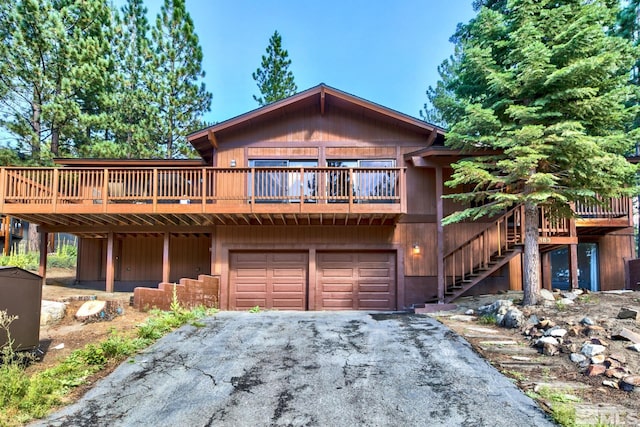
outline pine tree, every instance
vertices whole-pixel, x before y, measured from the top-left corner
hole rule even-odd
[[[294,81],[293,73],[288,69],[292,61],[288,57],[288,52],[282,48],[282,39],[277,30],[269,40],[269,44],[266,50],[267,55],[262,55],[261,67],[256,70],[252,75],[260,91],[261,96],[253,96],[254,100],[261,106],[283,99],[296,93],[297,87]]]
[[[187,155],[186,135],[195,130],[202,123],[201,118],[202,114],[210,110],[211,94],[206,91],[204,84],[198,81],[205,76],[201,66],[203,56],[192,20],[186,9],[184,0],[165,0],[152,31],[152,40],[154,44],[155,52],[153,63],[156,79],[152,83],[152,91],[155,95],[155,104],[159,114],[160,141],[164,144],[166,158]]]
[[[9,8],[3,7],[0,13],[0,31],[3,41],[0,51],[2,61],[0,83],[0,125],[15,138],[18,149],[25,153],[37,164],[46,163],[51,157],[74,153],[83,142],[81,136],[91,132],[90,125],[95,122],[96,106],[104,88],[109,67],[108,54],[109,47],[106,35],[110,24],[110,10],[105,0],[18,0]]]
[[[609,34],[615,25],[616,9],[606,1],[556,0],[514,0],[494,8],[480,7],[477,17],[459,28],[453,38],[456,45],[456,55],[442,66],[446,69],[432,102],[451,126],[446,143],[453,148],[477,152],[483,149],[500,153],[469,157],[456,162],[449,186],[471,185],[475,190],[454,196],[460,201],[482,203],[479,207],[465,209],[446,218],[446,224],[493,214],[520,203],[525,208],[524,305],[535,304],[539,290],[538,209],[543,206],[555,215],[565,217],[571,216],[570,202],[598,202],[598,197],[614,197],[633,194],[636,168],[624,158],[637,138],[637,132],[627,132],[636,112],[629,102],[634,98],[634,88],[628,84],[629,74],[638,53],[628,41]]]
[[[154,107],[150,85],[157,77],[152,66],[153,54],[149,38],[150,26],[146,16],[147,12],[142,0],[128,0],[119,12],[114,9],[114,34],[112,40],[114,69],[112,74],[108,110],[109,124],[107,134],[104,138],[95,140],[88,148],[86,154],[92,157],[125,158],[154,158],[163,157],[157,142],[156,124],[158,120],[158,114]]]

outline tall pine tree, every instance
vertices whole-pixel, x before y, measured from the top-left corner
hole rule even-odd
[[[120,11],[114,10],[114,25],[112,42],[114,70],[111,76],[108,110],[109,124],[104,139],[95,139],[85,152],[91,157],[126,158],[157,158],[163,155],[156,140],[158,115],[154,105],[150,83],[157,78],[155,70],[152,66],[153,52],[149,38],[150,26],[146,16],[147,12],[142,0],[128,0]]]
[[[0,50],[2,60],[0,82],[0,124],[15,140],[18,149],[28,155],[35,164],[44,164],[53,156],[59,156],[76,152],[79,146],[86,142],[85,136],[90,133],[98,110],[97,105],[105,88],[109,67],[107,35],[110,27],[110,10],[105,0],[17,0],[9,8],[3,7],[0,11],[0,31],[3,41]]]
[[[252,75],[258,86],[261,96],[253,96],[254,100],[261,106],[283,99],[296,93],[297,87],[294,81],[293,73],[288,69],[292,61],[288,57],[288,52],[282,48],[282,39],[277,30],[269,40],[269,44],[266,50],[267,54],[262,56],[261,67],[256,70]]]
[[[635,95],[627,80],[638,53],[628,41],[609,34],[615,25],[616,11],[610,1],[554,0],[512,0],[505,3],[498,1],[478,1],[478,16],[465,25],[460,26],[452,39],[456,45],[456,54],[442,66],[441,81],[430,100],[451,127],[447,137],[447,144],[454,148],[475,152],[484,149],[501,154],[468,157],[454,164],[454,172],[448,186],[470,185],[475,190],[455,197],[464,202],[474,201],[483,205],[455,213],[445,220],[449,223],[496,213],[514,205],[523,204],[525,209],[524,305],[535,304],[539,290],[538,210],[542,205],[558,216],[569,217],[571,202],[598,202],[598,196],[615,197],[635,193],[634,181],[636,169],[625,158],[637,138],[636,132],[627,132],[636,112],[629,102]]]
[[[152,83],[151,89],[155,96],[155,104],[159,114],[160,142],[164,145],[166,158],[183,157],[188,154],[186,135],[202,125],[201,116],[210,109],[211,95],[200,81],[205,74],[201,66],[203,56],[192,20],[185,7],[185,0],[165,0],[152,31],[152,39],[155,49],[153,64],[156,78]]]

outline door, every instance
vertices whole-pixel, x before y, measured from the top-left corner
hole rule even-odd
[[[380,252],[334,252],[317,252],[316,310],[396,310],[396,253],[392,251]]]
[[[247,310],[257,306],[263,309],[292,310],[307,310],[307,302],[308,252],[230,252],[229,272],[230,304],[230,310]]]

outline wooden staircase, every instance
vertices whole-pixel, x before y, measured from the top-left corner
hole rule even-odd
[[[464,243],[444,256],[444,303],[449,303],[457,298],[476,285],[510,261],[515,256],[522,253],[524,240],[524,214],[522,206],[517,206],[498,218],[486,228],[472,237]]]

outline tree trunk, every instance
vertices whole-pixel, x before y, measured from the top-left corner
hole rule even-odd
[[[34,98],[31,105],[32,109],[31,126],[34,134],[30,143],[31,147],[31,155],[32,157],[39,165],[41,161],[40,155],[41,156],[40,144],[41,138],[41,108],[37,96],[37,92],[34,88]]]
[[[538,244],[538,229],[539,215],[538,206],[530,202],[526,202],[524,216],[525,222],[524,259],[524,296],[523,305],[527,306],[536,304],[538,300],[540,288],[540,256]]]

